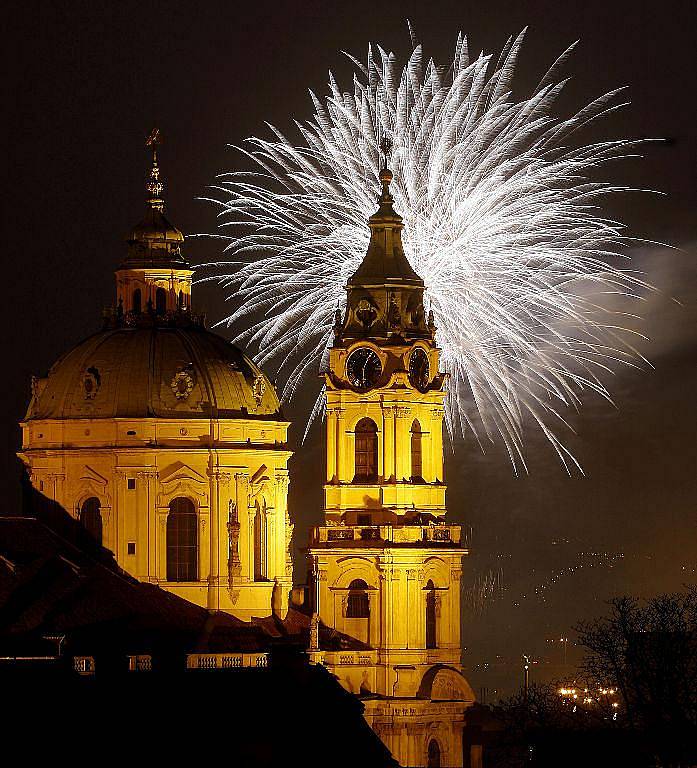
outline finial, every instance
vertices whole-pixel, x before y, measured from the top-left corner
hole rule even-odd
[[[382,138],[379,147],[382,152],[383,158],[382,169],[387,170],[388,166],[388,160],[392,150],[393,144],[392,140],[385,134]]]
[[[152,208],[160,212],[164,211],[164,202],[162,195],[164,189],[164,185],[160,178],[160,171],[158,163],[157,152],[158,147],[161,143],[161,136],[159,128],[154,128],[151,132],[146,142],[146,147],[152,148],[152,166],[146,188],[149,194],[148,202]]]
[[[393,146],[392,140],[385,134],[380,143],[380,147],[383,157],[382,167],[379,173],[379,178],[382,184],[382,192],[380,200],[382,202],[392,203],[393,199],[390,194],[389,186],[394,176],[387,166],[389,157]]]

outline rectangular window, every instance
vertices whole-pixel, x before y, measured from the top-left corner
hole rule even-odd
[[[127,482],[127,488],[130,490],[134,490],[136,487],[136,480],[133,478],[129,478]]]
[[[128,542],[127,547],[127,551],[128,555],[135,555],[136,553],[136,543],[134,542]]]

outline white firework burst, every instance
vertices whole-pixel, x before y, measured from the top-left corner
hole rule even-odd
[[[637,300],[647,286],[634,274],[617,266],[631,240],[620,223],[601,215],[600,198],[628,188],[595,179],[597,169],[610,161],[636,155],[637,141],[579,142],[574,134],[592,121],[620,107],[619,89],[603,95],[569,118],[555,117],[553,107],[566,81],[557,76],[574,46],[563,52],[528,98],[516,100],[510,88],[525,30],[508,42],[498,59],[482,54],[470,61],[466,38],[458,36],[453,60],[446,69],[424,59],[417,43],[403,67],[392,53],[370,47],[365,65],[350,56],[356,67],[352,92],[343,92],[330,72],[329,95],[322,101],[311,93],[315,113],[310,121],[296,123],[300,138],[294,143],[271,125],[272,139],[250,138],[244,151],[256,170],[223,174],[215,187],[227,253],[208,278],[221,281],[237,307],[224,322],[238,328],[255,320],[235,338],[258,349],[259,363],[273,367],[284,383],[283,398],[292,398],[300,383],[315,379],[329,344],[337,300],[343,308],[346,282],[365,254],[369,238],[367,219],[376,207],[381,136],[391,138],[394,206],[404,219],[404,249],[413,267],[425,279],[428,300],[435,316],[444,369],[450,375],[446,422],[452,435],[471,429],[479,440],[503,438],[514,468],[525,467],[523,431],[531,424],[541,428],[568,470],[576,461],[557,436],[555,423],[566,425],[564,410],[579,407],[584,389],[610,399],[604,380],[618,362],[632,365],[640,361],[618,311],[611,311],[619,296]],[[322,409],[320,395],[309,421]]]

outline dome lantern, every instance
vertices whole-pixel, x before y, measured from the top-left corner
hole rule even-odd
[[[158,157],[158,148],[161,143],[160,129],[153,129],[145,145],[152,151],[151,166],[146,186],[148,195],[146,215],[132,230],[128,239],[128,249],[126,257],[116,272],[118,314],[137,324],[143,317],[155,315],[160,317],[191,312],[191,286],[193,272],[180,251],[185,236],[164,215],[165,202],[163,196],[164,187]]]

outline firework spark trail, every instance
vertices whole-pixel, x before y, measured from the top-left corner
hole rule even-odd
[[[505,590],[503,569],[500,568],[495,571],[490,569],[485,573],[481,573],[476,576],[472,585],[464,591],[464,603],[466,607],[476,615],[482,615],[489,604],[502,597]]]
[[[620,297],[636,300],[647,287],[635,274],[613,265],[631,241],[620,224],[601,215],[598,206],[604,196],[627,188],[591,179],[595,170],[611,161],[635,155],[640,141],[619,140],[576,145],[572,140],[581,127],[622,106],[619,89],[605,94],[565,120],[551,113],[565,82],[557,76],[574,46],[559,57],[529,98],[515,101],[510,88],[524,32],[507,43],[497,62],[485,54],[470,61],[466,39],[459,34],[452,63],[446,70],[424,60],[418,44],[401,70],[394,54],[369,47],[366,65],[351,57],[356,66],[352,93],[342,91],[330,72],[330,93],[323,102],[313,94],[314,119],[296,123],[302,142],[294,144],[272,125],[273,139],[250,138],[245,152],[258,171],[223,174],[215,188],[222,226],[229,259],[210,266],[238,306],[224,322],[236,326],[261,314],[264,318],[236,336],[238,341],[258,347],[260,363],[274,366],[284,383],[283,399],[291,399],[301,383],[315,377],[326,356],[337,300],[343,308],[346,281],[360,263],[370,239],[366,219],[376,208],[381,135],[391,136],[394,205],[404,218],[404,247],[411,264],[424,279],[438,329],[443,367],[450,375],[446,422],[451,435],[471,428],[478,439],[502,437],[514,468],[525,467],[523,436],[525,424],[535,423],[554,447],[567,470],[577,463],[556,435],[567,408],[578,408],[582,391],[591,390],[610,400],[603,378],[619,363],[641,364],[621,313],[608,307]],[[321,411],[320,395],[309,421]]]

